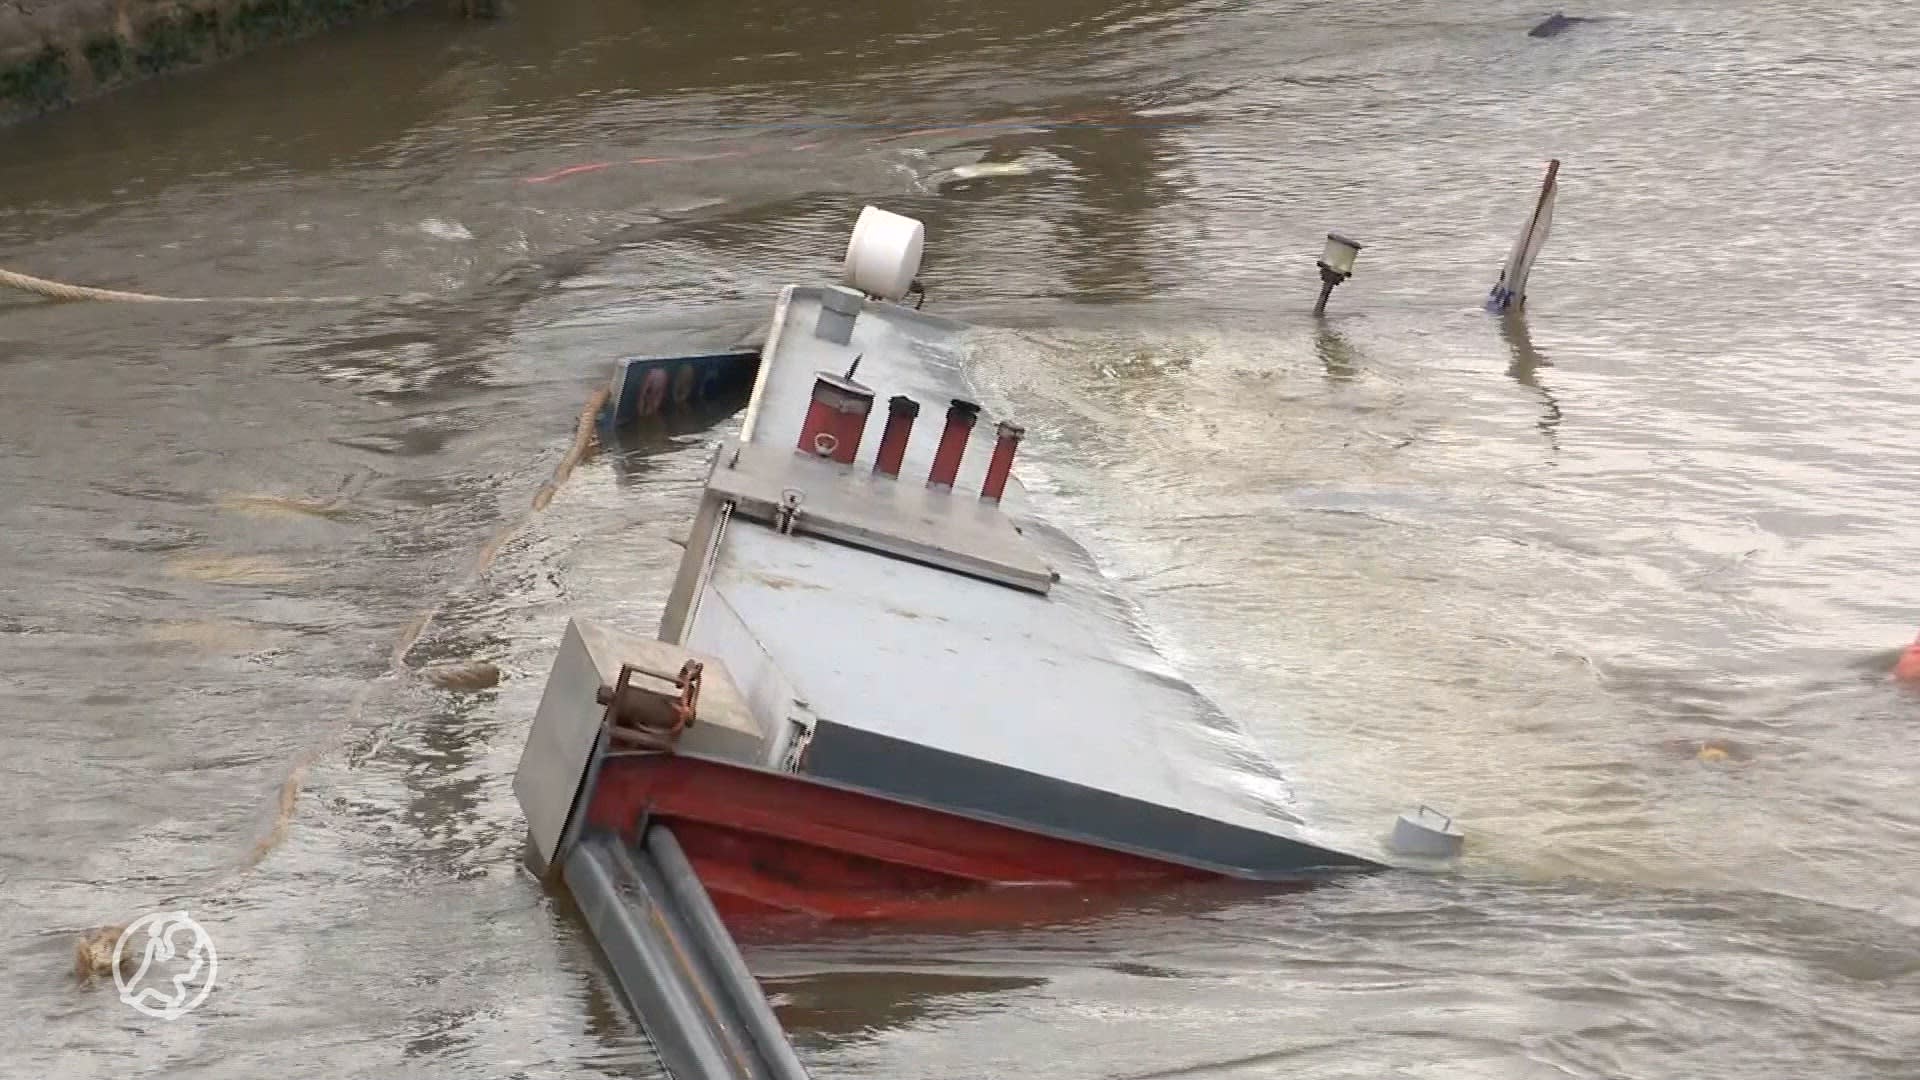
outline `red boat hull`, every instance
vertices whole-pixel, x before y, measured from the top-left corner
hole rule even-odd
[[[604,758],[587,810],[585,825],[636,841],[644,821],[668,824],[730,930],[782,915],[822,920],[1020,921],[1086,904],[1090,893],[1130,892],[1225,878],[1213,871],[933,809],[817,781],[695,757],[659,754]]]

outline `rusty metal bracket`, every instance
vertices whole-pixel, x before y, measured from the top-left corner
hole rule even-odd
[[[600,689],[595,701],[606,706],[603,722],[613,740],[626,746],[665,751],[673,749],[681,732],[696,721],[703,663],[689,658],[675,676],[630,664],[623,664],[614,687]],[[634,675],[646,676],[672,685],[676,693],[631,684]]]

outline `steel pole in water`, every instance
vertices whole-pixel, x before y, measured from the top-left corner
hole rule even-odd
[[[674,835],[664,825],[649,826],[644,842],[691,932],[714,967],[718,979],[748,1029],[749,1034],[777,1080],[808,1080],[808,1076],[708,895]]]
[[[1335,286],[1339,283],[1340,279],[1323,270],[1322,275],[1323,283],[1316,303],[1312,311],[1314,317],[1323,317],[1331,294]]]

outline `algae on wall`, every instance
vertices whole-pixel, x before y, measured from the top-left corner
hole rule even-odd
[[[409,6],[414,0],[30,0],[0,0],[0,123],[42,113],[112,87],[169,70],[232,56],[265,42],[289,39],[359,18]]]

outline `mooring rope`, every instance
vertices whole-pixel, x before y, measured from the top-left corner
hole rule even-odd
[[[462,586],[476,580],[486,572],[506,543],[538,514],[546,509],[574,469],[587,455],[593,446],[597,416],[610,395],[608,388],[602,387],[590,397],[578,416],[573,442],[548,479],[536,490],[528,506],[494,533],[480,548],[461,582]],[[390,669],[379,678],[401,677],[410,672],[405,658],[444,610],[447,602],[444,598],[412,620],[390,653]],[[395,729],[390,726],[381,731],[369,747],[354,758],[356,764],[365,762],[382,750]],[[355,713],[363,711],[366,697],[375,681],[356,704]]]
[[[303,297],[289,296],[212,298],[208,297],[176,297],[75,285],[0,269],[0,286],[64,302],[88,301],[189,304],[277,304],[300,303],[356,303],[365,298],[353,297]]]
[[[407,622],[390,652],[388,668],[362,686],[342,719],[331,726],[323,738],[296,757],[279,788],[272,826],[231,869],[210,879],[201,889],[202,894],[224,880],[251,872],[284,843],[290,833],[304,785],[312,767],[337,750],[360,725],[371,698],[381,684],[407,677],[419,670],[409,667],[405,660],[448,605],[445,597]],[[458,585],[463,587],[485,574],[509,540],[548,506],[576,468],[594,449],[597,417],[610,394],[603,386],[589,398],[579,413],[572,443],[549,477],[534,493],[528,506],[497,530],[480,548]],[[76,940],[76,973],[85,981],[110,970],[113,946],[123,928],[122,924],[89,929]],[[380,732],[368,749],[354,758],[353,765],[362,764],[380,751],[396,729],[392,724]]]

